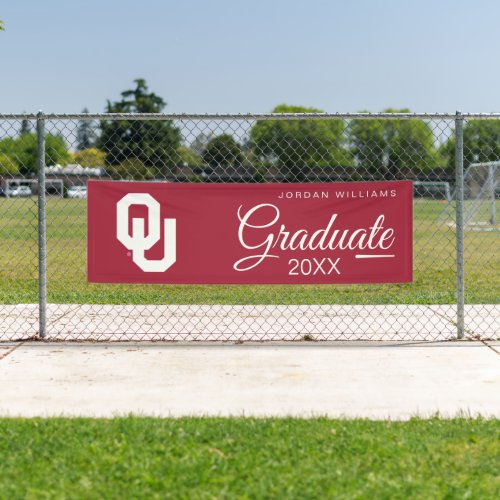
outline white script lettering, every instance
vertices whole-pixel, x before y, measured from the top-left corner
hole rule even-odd
[[[334,228],[338,221],[338,214],[333,213],[327,225],[323,228],[319,228],[311,233],[307,229],[299,228],[292,232],[288,230],[284,224],[278,225],[280,217],[280,211],[277,206],[270,204],[261,204],[253,207],[242,215],[243,206],[240,206],[237,213],[239,221],[238,238],[241,245],[248,250],[255,250],[256,252],[242,258],[233,264],[233,268],[237,271],[247,271],[258,266],[266,259],[275,259],[280,257],[272,250],[278,248],[282,250],[299,250],[303,251],[310,250],[388,250],[395,243],[394,228],[384,226],[385,220],[385,214],[378,215],[372,225],[365,227],[340,229]],[[259,223],[251,222],[259,215]],[[275,230],[271,230],[274,226]]]

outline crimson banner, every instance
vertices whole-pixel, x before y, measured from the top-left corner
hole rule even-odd
[[[93,282],[116,283],[240,284],[327,284],[412,282],[412,199],[413,187],[411,181],[290,184],[188,184],[145,182],[88,181],[88,281]]]

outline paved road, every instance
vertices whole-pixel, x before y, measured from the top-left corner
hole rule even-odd
[[[386,418],[405,419],[417,415],[424,417],[439,413],[443,416],[454,416],[460,413],[500,417],[500,342],[450,342],[419,344],[350,344],[305,342],[298,344],[232,345],[112,344],[36,343],[0,344],[0,380],[1,384],[0,415],[18,416],[79,415],[108,417],[128,413],[165,416],[200,415],[310,416]]]

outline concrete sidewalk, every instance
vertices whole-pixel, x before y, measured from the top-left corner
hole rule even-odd
[[[299,341],[306,335],[321,341],[441,341],[457,339],[456,305],[392,304],[378,305],[127,305],[77,304],[47,304],[47,339],[54,341],[236,341],[250,342],[269,341]],[[35,336],[38,332],[38,305],[34,304],[0,305],[0,341],[18,341]],[[465,305],[465,333],[467,338],[479,340],[497,339],[500,331],[500,305],[496,304]]]
[[[418,415],[426,418],[438,412],[442,416],[454,416],[460,413],[500,417],[500,342],[447,342],[429,344],[357,344],[321,343],[238,345],[98,344],[16,343],[0,345],[0,416],[29,416],[78,415],[108,417],[130,413],[161,416],[205,415],[302,416],[356,417],[403,419]]]

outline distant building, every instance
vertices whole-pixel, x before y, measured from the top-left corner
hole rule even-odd
[[[66,188],[76,185],[85,185],[88,179],[96,179],[104,177],[109,177],[104,168],[105,167],[84,167],[78,164],[70,164],[62,166],[57,164],[53,166],[48,166],[45,170],[47,179],[61,179],[63,182]]]

